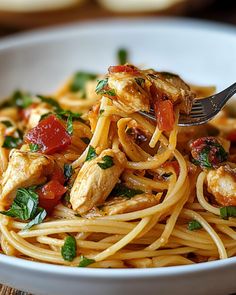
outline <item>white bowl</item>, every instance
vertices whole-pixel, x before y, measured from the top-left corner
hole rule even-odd
[[[116,63],[116,52],[118,48],[123,47],[129,49],[131,60],[135,63],[159,69],[173,71],[179,73],[188,81],[205,85],[210,84],[216,85],[219,90],[235,82],[236,74],[236,39],[235,28],[216,24],[197,22],[189,20],[165,19],[153,20],[142,19],[130,21],[123,20],[75,25],[30,33],[7,39],[0,42],[0,66],[1,70],[0,89],[0,96],[4,97],[17,88],[23,88],[38,93],[52,92],[71,72],[82,69],[98,72],[104,72],[109,65]],[[5,256],[0,254],[0,282],[11,286],[38,294],[62,295],[67,294],[91,295],[120,294],[139,295],[147,292],[148,295],[181,294],[227,294],[236,292],[235,274],[236,266],[236,258],[187,266],[150,269],[89,269],[65,267],[33,262]]]

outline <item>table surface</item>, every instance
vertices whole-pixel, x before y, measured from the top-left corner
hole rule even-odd
[[[236,3],[233,1],[228,0],[220,1],[222,0],[217,0],[214,5],[204,9],[204,11],[191,12],[191,13],[185,15],[185,16],[194,18],[199,19],[204,19],[218,21],[230,24],[232,24],[236,25]],[[10,288],[11,287],[4,286],[0,284],[0,295],[31,295],[28,293],[24,292]],[[0,25],[0,36],[4,36],[12,34],[21,31],[22,29],[11,27],[1,27]],[[95,18],[108,17],[110,16],[108,12],[103,12],[105,13],[100,13],[100,15],[92,15],[93,20]],[[87,19],[91,19],[91,17],[88,13]],[[236,295],[236,293],[233,294]],[[84,21],[84,16],[83,19]]]

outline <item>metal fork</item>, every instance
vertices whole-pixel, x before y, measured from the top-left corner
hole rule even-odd
[[[208,97],[194,100],[191,111],[189,115],[180,114],[178,125],[181,126],[189,126],[200,125],[205,123],[212,119],[224,106],[229,99],[236,93],[236,82],[221,92]],[[139,111],[140,114],[154,121],[156,121],[154,110],[150,110],[150,112]]]

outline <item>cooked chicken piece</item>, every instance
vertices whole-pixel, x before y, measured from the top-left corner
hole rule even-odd
[[[160,96],[165,99],[169,99],[175,104],[179,104],[180,110],[180,112],[188,114],[191,111],[193,99],[196,97],[195,93],[191,91],[190,87],[177,75],[171,73],[163,72],[157,72],[150,70],[146,72],[148,77],[152,83],[154,83],[156,90]]]
[[[83,214],[88,211],[95,205],[103,204],[105,200],[108,196],[118,181],[119,177],[123,171],[125,166],[126,158],[124,153],[119,151],[115,151],[111,149],[107,149],[102,152],[98,157],[89,161],[85,162],[78,174],[71,191],[70,197],[70,201],[72,205],[73,210],[78,212],[79,214]],[[111,165],[107,165],[110,167],[104,168],[106,167],[101,168],[98,164],[105,163],[106,156],[110,159],[109,161]]]
[[[135,196],[129,199],[118,197],[106,203],[105,205],[102,209],[104,213],[108,215],[112,215],[131,212],[140,210],[145,209],[151,207],[160,203],[160,200],[161,194],[155,195],[144,193]]]
[[[17,189],[23,187],[29,187],[35,185],[41,184],[46,180],[46,176],[52,173],[54,165],[54,161],[47,157],[47,156],[36,153],[29,152],[25,152],[18,150],[13,149],[10,154],[10,157],[7,169],[3,174],[2,185],[2,191],[0,197],[0,203],[6,205],[10,205],[15,197]]]
[[[227,165],[228,166],[222,166],[215,170],[210,170],[207,175],[207,183],[208,191],[214,196],[216,200],[220,205],[226,206],[233,205],[231,206],[236,206],[236,168],[234,168],[234,169]]]
[[[52,108],[46,103],[40,103],[40,104],[30,110],[30,113],[27,125],[27,129],[31,129],[38,125],[38,124],[40,120],[42,115],[52,112]]]
[[[108,84],[109,88],[114,89],[117,99],[113,100],[115,104],[125,112],[130,113],[136,112],[141,110],[149,112],[150,106],[150,94],[149,89],[151,85],[150,81],[148,81],[144,75],[140,74],[135,76],[131,73],[119,72],[121,73],[114,73],[110,74],[108,80]]]

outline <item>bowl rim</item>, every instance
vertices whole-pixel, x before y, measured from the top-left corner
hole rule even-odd
[[[158,19],[142,17],[143,18],[135,18],[131,19],[123,18],[100,20],[95,21],[77,22],[70,24],[57,26],[53,26],[49,28],[43,28],[22,33],[18,33],[9,37],[0,38],[0,52],[14,48],[41,43],[54,40],[70,38],[74,35],[87,33],[93,31],[93,33],[102,29],[109,32],[127,30],[127,24],[129,31],[136,30],[140,28],[145,29],[156,29],[156,25],[167,27],[172,27],[177,24],[178,28],[182,27],[186,30],[204,30],[214,32],[218,34],[227,34],[232,37],[236,37],[235,26],[211,21],[194,20],[189,18],[159,17]],[[105,276],[107,278],[115,278],[124,280],[132,278],[139,278],[166,277],[186,275],[191,275],[192,273],[207,272],[215,269],[222,270],[227,267],[236,266],[236,257],[232,257],[227,259],[201,263],[192,265],[176,266],[172,266],[165,268],[133,269],[105,269],[85,268],[57,265],[41,262],[30,261],[22,258],[12,257],[0,253],[0,264],[10,267],[15,267],[19,269],[23,269],[28,271],[46,274],[52,274],[65,277],[84,277],[101,278]]]

